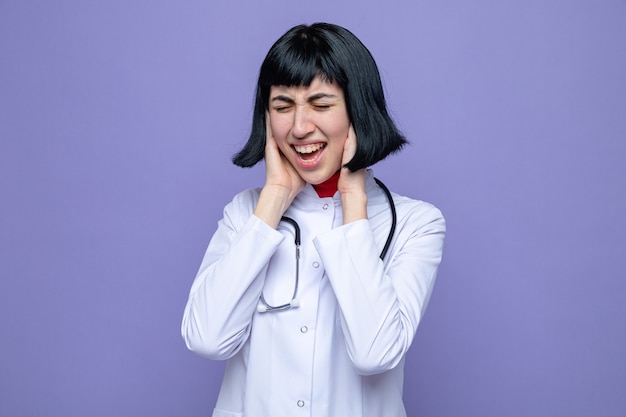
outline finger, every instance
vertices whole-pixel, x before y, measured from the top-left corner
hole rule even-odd
[[[266,170],[266,174],[268,177],[276,175],[279,171],[282,164],[281,158],[281,154],[276,143],[268,128],[268,133],[266,136],[266,142],[264,151],[264,155]]]
[[[270,117],[269,112],[265,112],[265,120],[266,140],[266,145],[272,141],[273,141],[272,131],[271,126],[271,121]]]
[[[357,146],[357,142],[356,133],[352,125],[351,124],[348,132],[348,136],[344,145],[343,155],[342,160],[342,166],[350,162],[356,153]]]

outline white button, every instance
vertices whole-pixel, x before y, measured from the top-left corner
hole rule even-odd
[[[313,267],[315,268],[319,268],[320,264],[316,261],[315,260],[312,264]]]
[[[323,206],[323,209],[326,210],[329,208],[329,204],[327,203],[326,202]]]
[[[306,326],[302,326],[300,330],[303,333],[307,333],[308,329],[308,327]]]
[[[298,407],[304,407],[305,403],[303,400],[299,400],[297,403]]]

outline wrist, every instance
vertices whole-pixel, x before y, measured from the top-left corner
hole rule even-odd
[[[276,186],[269,186],[265,185],[260,193],[259,199],[253,213],[256,216],[273,228],[277,227],[282,216],[289,206],[291,202],[290,192],[286,187]]]
[[[346,224],[358,220],[367,219],[367,196],[366,192],[354,191],[341,193],[342,208],[343,216],[343,223]]]

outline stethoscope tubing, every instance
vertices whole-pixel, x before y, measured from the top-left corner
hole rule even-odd
[[[281,221],[291,224],[294,229],[294,238],[296,249],[296,275],[294,289],[290,302],[276,306],[271,305],[266,301],[262,291],[260,297],[261,304],[258,305],[257,309],[259,313],[285,311],[299,306],[297,296],[299,285],[299,263],[300,257],[301,231],[297,222],[293,219],[286,216],[282,216]],[[378,179],[374,178],[375,182],[383,191],[386,196],[390,206],[391,214],[392,218],[390,230],[384,246],[380,254],[380,260],[384,259],[388,251],[395,232],[397,220],[397,215],[395,206],[391,193],[384,183]]]
[[[397,215],[395,205],[393,201],[393,198],[389,189],[383,182],[376,178],[374,178],[375,181],[385,194],[388,200],[391,212],[392,218],[390,230],[387,239],[383,248],[380,255],[380,259],[383,261],[388,251],[395,232],[397,221]]]
[[[260,297],[262,304],[257,307],[258,312],[275,312],[284,311],[298,306],[297,303],[297,294],[299,286],[299,263],[300,257],[301,235],[301,231],[297,222],[293,219],[283,215],[280,220],[293,225],[295,237],[294,236],[296,255],[296,272],[294,290],[290,302],[288,303],[277,306],[272,306],[266,301],[262,291]]]

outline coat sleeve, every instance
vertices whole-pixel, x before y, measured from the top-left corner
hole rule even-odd
[[[341,226],[316,237],[315,245],[322,260],[339,305],[340,319],[348,353],[357,371],[364,375],[382,373],[395,367],[402,359],[410,346],[429,299],[441,259],[446,222],[438,209],[426,203],[422,203],[426,208],[412,213],[403,220],[388,256],[388,261],[384,264],[379,257],[378,248],[368,220],[362,220]]]
[[[239,196],[224,209],[224,217],[219,221],[217,230],[211,240],[191,289],[182,320],[181,332],[188,348],[198,354],[215,360],[227,359],[237,353],[246,341],[250,333],[250,325],[262,290],[269,261],[284,238],[282,234],[269,226],[251,213],[250,198]]]

